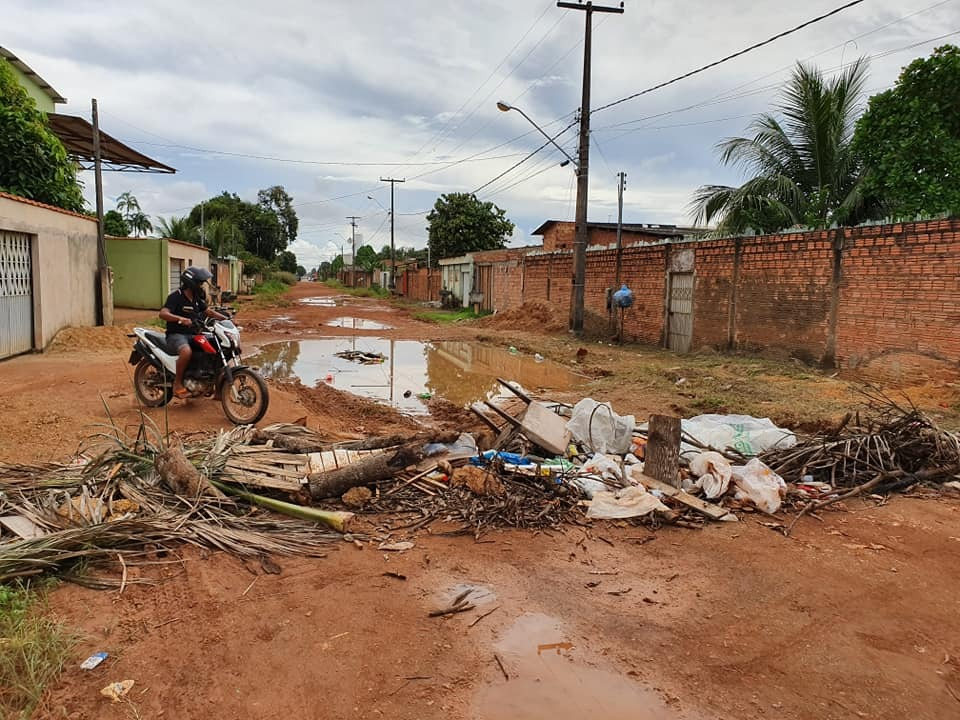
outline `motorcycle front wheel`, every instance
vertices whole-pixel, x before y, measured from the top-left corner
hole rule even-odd
[[[269,403],[269,394],[267,386],[263,379],[253,370],[244,368],[233,371],[232,375],[233,379],[232,383],[224,382],[220,393],[222,408],[228,420],[238,425],[254,424],[261,420],[267,411]]]
[[[146,359],[141,359],[135,369],[134,375],[135,391],[140,402],[147,407],[160,407],[168,403],[172,397],[172,385],[160,370],[155,367]]]

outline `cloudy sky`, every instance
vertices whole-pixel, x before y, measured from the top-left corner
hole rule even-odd
[[[346,216],[359,215],[358,231],[377,248],[389,243],[389,187],[380,177],[406,178],[396,195],[397,245],[425,246],[425,213],[442,192],[474,192],[504,208],[517,227],[512,245],[536,243],[530,232],[546,219],[574,218],[574,175],[571,167],[560,167],[561,153],[544,151],[494,181],[543,142],[520,113],[497,111],[498,98],[516,105],[553,135],[572,123],[580,98],[584,13],[557,8],[554,0],[478,0],[445,4],[423,0],[355,0],[349,4],[300,0],[209,2],[174,0],[139,3],[78,0],[4,0],[0,44],[16,53],[70,100],[64,112],[88,116],[92,96],[99,99],[102,129],[179,170],[175,176],[108,173],[104,181],[108,210],[119,193],[130,189],[150,216],[182,215],[202,199],[226,190],[254,200],[258,189],[280,183],[292,194],[300,220],[300,237],[292,248],[308,268],[334,256],[351,232]],[[736,183],[738,174],[719,165],[713,147],[721,138],[742,132],[751,115],[770,107],[793,62],[803,59],[831,72],[859,56],[871,56],[870,93],[891,86],[904,64],[960,37],[960,0],[868,0],[830,19],[707,72],[592,115],[589,217],[594,221],[616,220],[616,173],[627,172],[624,221],[685,224],[691,192],[702,183]],[[808,0],[803,3],[745,0],[626,0],[624,15],[595,15],[592,108],[597,108],[718,59],[844,4],[844,0]],[[574,156],[577,130],[572,126],[558,141]]]

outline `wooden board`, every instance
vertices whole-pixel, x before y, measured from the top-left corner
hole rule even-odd
[[[19,537],[23,539],[33,539],[49,534],[45,530],[26,517],[19,515],[0,517],[0,524]]]
[[[553,411],[544,403],[537,401],[531,401],[521,419],[521,432],[533,443],[556,455],[564,455],[570,442],[570,434],[566,429],[567,421]]]
[[[220,479],[226,482],[240,483],[249,486],[266,488],[291,492],[299,492],[306,484],[306,478],[296,479],[282,476],[248,472],[227,468],[222,474]]]
[[[634,476],[649,490],[655,489],[698,512],[714,520],[729,521],[738,521],[737,517],[727,509],[693,496],[678,488],[646,475]]]

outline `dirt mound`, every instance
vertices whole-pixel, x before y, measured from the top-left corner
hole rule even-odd
[[[283,387],[294,391],[302,405],[311,413],[319,417],[319,430],[326,434],[339,435],[345,438],[373,435],[387,435],[415,431],[422,428],[417,421],[400,413],[395,409],[374,401],[341,391],[321,383],[314,387],[309,387],[299,383],[284,383]]]
[[[466,432],[473,434],[482,450],[490,447],[494,438],[490,429],[471,411],[442,398],[434,398],[427,403],[432,424],[443,430]]]
[[[132,348],[133,342],[127,335],[131,331],[127,328],[114,326],[103,326],[99,327],[71,327],[63,329],[56,335],[47,348],[47,352],[56,354],[61,353],[87,352],[100,353],[113,353],[117,351]]]
[[[482,321],[484,325],[495,328],[521,330],[554,332],[566,329],[569,322],[565,311],[549,304],[538,302],[529,302],[509,310],[498,313]]]

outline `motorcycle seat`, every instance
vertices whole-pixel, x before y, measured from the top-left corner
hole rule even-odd
[[[166,341],[165,334],[151,331],[145,333],[146,338],[162,351],[169,353],[169,350]]]

